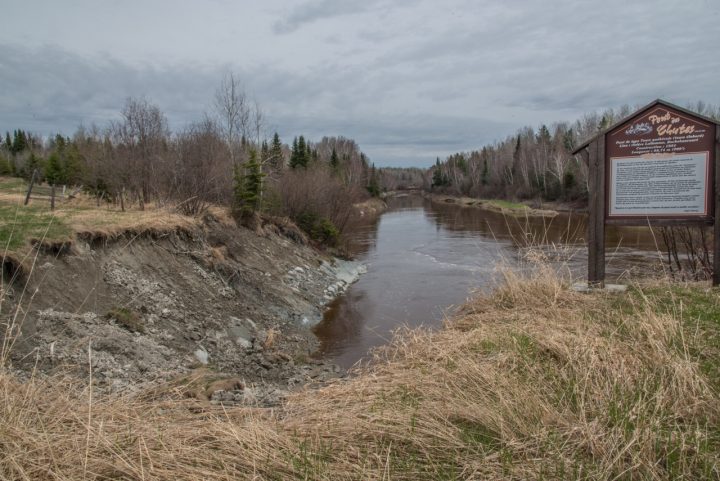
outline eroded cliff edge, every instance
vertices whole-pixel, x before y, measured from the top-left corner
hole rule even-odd
[[[311,358],[317,342],[310,328],[321,319],[325,305],[345,290],[364,270],[359,263],[337,259],[315,249],[292,225],[267,221],[253,231],[236,225],[231,219],[208,214],[194,228],[178,227],[169,230],[115,233],[112,237],[86,234],[60,250],[42,249],[33,260],[30,271],[10,284],[4,283],[2,322],[16,327],[10,329],[16,339],[10,351],[10,365],[20,376],[43,375],[61,371],[83,378],[92,377],[95,388],[111,392],[131,391],[201,372],[207,379],[228,381],[215,391],[208,385],[197,389],[210,400],[273,404],[288,390],[312,380],[324,380],[343,375],[335,365]]]

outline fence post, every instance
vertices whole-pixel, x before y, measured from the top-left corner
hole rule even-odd
[[[35,169],[32,174],[30,182],[27,193],[25,198],[24,205],[28,205],[35,180],[37,172],[37,169]]]
[[[50,207],[51,205],[51,210],[54,211],[55,207],[55,194],[56,190],[55,185],[53,182],[51,185],[51,200]]]

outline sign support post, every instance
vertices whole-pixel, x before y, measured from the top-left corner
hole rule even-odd
[[[588,285],[592,287],[603,287],[605,275],[605,218],[604,214],[605,198],[605,172],[604,151],[605,137],[603,134],[589,145],[589,176],[591,189],[589,203],[588,236]]]
[[[714,209],[714,228],[713,251],[713,274],[712,283],[714,287],[720,285],[720,222],[717,217],[720,215],[720,166],[717,165],[720,160],[720,125],[715,125],[715,154],[714,177],[714,187],[713,192],[715,204]]]

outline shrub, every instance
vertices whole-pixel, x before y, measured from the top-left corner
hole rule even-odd
[[[13,173],[12,165],[11,164],[9,160],[5,157],[1,155],[0,156],[0,175],[9,175]]]
[[[131,332],[144,333],[145,329],[138,313],[126,307],[116,307],[107,313],[106,318],[115,320],[118,325]]]
[[[309,169],[296,169],[285,172],[281,178],[275,180],[268,188],[272,191],[269,196],[280,200],[269,212],[276,215],[289,217],[312,238],[326,245],[337,245],[354,211],[353,205],[369,196],[363,188],[346,185],[329,171],[320,167]]]
[[[299,227],[309,235],[312,239],[329,246],[337,246],[340,237],[340,233],[336,226],[327,218],[320,217],[316,214],[311,212],[306,212],[299,215],[296,221]]]

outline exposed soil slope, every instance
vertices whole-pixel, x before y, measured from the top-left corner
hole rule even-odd
[[[325,256],[303,242],[302,234],[288,226],[265,224],[256,232],[236,226],[232,221],[208,214],[198,228],[179,227],[165,232],[128,232],[108,240],[87,234],[59,253],[39,253],[28,279],[16,280],[4,295],[1,317],[21,323],[21,335],[11,351],[12,368],[24,376],[36,368],[43,374],[69,369],[78,376],[87,377],[92,369],[95,385],[107,391],[122,391],[174,377],[205,365],[218,376],[236,376],[244,386],[257,382],[270,387],[262,393],[278,391],[263,401],[272,403],[284,390],[312,379],[323,379],[339,375],[337,367],[310,360],[316,341],[308,327],[320,320],[324,305],[340,293],[358,276],[361,265]]]

